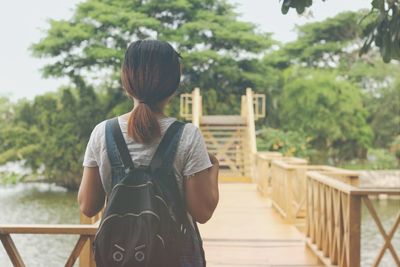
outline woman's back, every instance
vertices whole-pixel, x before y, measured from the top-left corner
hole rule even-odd
[[[184,127],[175,157],[173,166],[175,176],[177,180],[179,188],[183,194],[183,179],[191,177],[197,173],[212,166],[207,151],[203,138],[198,128],[188,122]],[[103,187],[108,196],[111,191],[111,170],[110,161],[107,154],[107,150],[105,134],[105,120],[94,128],[87,146],[83,166],[88,167],[98,166]],[[171,117],[165,117],[163,116],[158,119],[161,131],[161,136],[155,139],[150,144],[145,144],[137,142],[128,135],[128,113],[118,117],[119,124],[135,167],[142,166],[148,166],[159,144],[167,129],[176,119]]]

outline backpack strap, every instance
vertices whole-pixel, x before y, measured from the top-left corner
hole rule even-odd
[[[111,123],[112,133],[117,147],[122,161],[124,166],[126,170],[129,169],[134,169],[134,165],[128,149],[124,138],[117,117],[113,119],[112,118]]]
[[[111,181],[112,179],[111,188],[112,188],[123,178],[126,172],[126,169],[122,160],[120,154],[119,150],[117,146],[116,139],[114,136],[113,130],[116,124],[118,127],[118,119],[117,117],[106,121],[105,132],[106,144],[107,150],[107,154],[110,161],[111,169]]]
[[[158,171],[162,168],[163,170],[171,165],[174,159],[178,143],[180,139],[180,135],[177,137],[177,133],[184,127],[184,122],[174,121],[168,128],[161,141],[150,163],[149,167],[152,172]],[[120,156],[119,161],[123,160],[122,161],[125,169],[134,169],[134,165],[121,130],[119,124],[117,117],[107,121],[106,126],[106,134],[112,133],[113,140],[116,146]],[[113,155],[109,155],[110,161],[113,162],[116,157]],[[107,142],[107,149],[108,147],[111,142]]]
[[[179,121],[174,121],[168,128],[161,141],[151,161],[149,166],[150,170],[154,173],[161,170],[166,171],[172,164],[174,160],[178,144],[181,136],[184,123]]]

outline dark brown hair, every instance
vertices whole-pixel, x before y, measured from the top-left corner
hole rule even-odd
[[[133,138],[136,142],[143,143],[149,143],[161,135],[160,126],[155,112],[161,112],[158,104],[173,94],[177,89],[179,85],[181,76],[179,55],[169,43],[155,40],[139,40],[130,44],[126,51],[122,67],[121,78],[123,86],[129,96],[139,100],[139,105],[133,109],[128,122],[128,135]]]

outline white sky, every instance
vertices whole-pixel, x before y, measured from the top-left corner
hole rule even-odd
[[[37,42],[44,36],[43,29],[47,28],[47,19],[67,19],[72,15],[74,7],[80,0],[37,0],[33,1],[25,0],[0,0],[0,96],[7,96],[14,100],[25,98],[31,99],[36,95],[44,92],[56,90],[59,86],[67,83],[66,79],[42,78],[39,69],[46,64],[46,60],[32,57],[28,49],[31,44]],[[314,17],[299,17],[294,10],[290,10],[288,15],[282,15],[280,11],[281,1],[275,0],[229,0],[229,2],[236,3],[238,12],[243,20],[252,22],[258,25],[260,30],[273,33],[273,38],[280,41],[285,42],[295,39],[296,35],[293,29],[296,24],[300,25],[308,22],[320,20],[333,16],[342,11],[357,10],[370,7],[371,0],[328,0],[324,2],[316,0],[311,9]]]

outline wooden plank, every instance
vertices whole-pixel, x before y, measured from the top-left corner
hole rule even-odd
[[[98,225],[91,225],[69,224],[0,224],[0,234],[64,234],[71,235],[69,234],[76,235],[95,235]]]
[[[361,198],[358,196],[349,196],[348,204],[347,217],[348,215],[347,222],[344,223],[348,225],[347,226],[348,244],[348,250],[347,258],[348,266],[355,267],[359,267],[361,260],[361,202]]]
[[[212,125],[242,125],[246,123],[245,119],[241,116],[231,115],[213,115],[209,116],[202,116],[200,120],[200,123],[203,125],[207,124]]]
[[[81,235],[78,240],[66,263],[65,266],[66,267],[71,267],[73,266],[81,251],[83,247],[88,239],[90,240],[90,236],[85,235]]]
[[[220,175],[219,178],[218,177],[220,183],[228,183],[232,182],[239,183],[252,183],[252,181],[251,177],[245,176],[224,175]]]
[[[271,201],[262,197],[257,192],[257,184],[252,184],[231,183],[229,184],[220,184],[220,202],[212,218],[206,224],[198,225],[203,237],[207,262],[207,266],[211,267],[228,266],[319,266],[321,265],[317,257],[307,250],[304,243],[303,236],[293,225],[285,224],[284,220],[271,207]]]
[[[5,249],[14,267],[25,267],[25,265],[13,241],[10,235],[8,234],[0,234],[0,238]]]
[[[200,128],[203,131],[211,131],[209,132],[216,131],[220,131],[222,130],[230,132],[234,132],[238,131],[241,132],[247,129],[246,125],[201,125]]]
[[[290,266],[309,267],[322,267],[318,261],[304,245],[303,240],[228,240],[211,240],[207,239],[203,241],[206,252],[207,267],[230,267],[234,266],[249,267],[251,266],[256,267],[266,266],[265,267],[279,266],[286,267]],[[291,256],[287,256],[289,252]]]
[[[93,249],[93,245],[92,247],[94,236],[92,236],[89,240],[85,242],[84,246],[81,251],[79,258],[79,266],[82,267],[94,267],[96,266],[94,260]],[[80,215],[80,223],[83,224],[88,224],[99,223],[100,217],[101,219],[102,212],[99,212],[97,215],[90,218],[86,216],[81,212]]]

